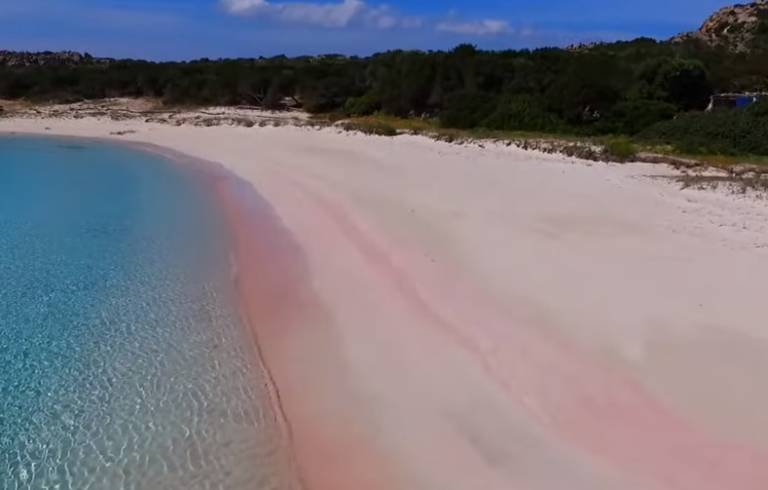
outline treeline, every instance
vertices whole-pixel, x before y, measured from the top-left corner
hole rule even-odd
[[[574,49],[482,51],[465,44],[447,52],[392,51],[364,58],[337,56],[240,60],[202,60],[180,63],[157,63],[129,60],[71,66],[0,67],[0,98],[54,101],[70,101],[111,97],[158,97],[167,105],[256,105],[275,110],[293,104],[312,112],[336,112],[351,115],[365,115],[380,112],[392,115],[435,118],[445,127],[601,134],[635,135],[682,113],[704,110],[712,92],[734,90],[768,90],[768,51],[737,54],[714,49],[695,42],[673,43],[641,39]]]

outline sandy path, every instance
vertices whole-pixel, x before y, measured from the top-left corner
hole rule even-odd
[[[685,190],[645,176],[671,174],[666,168],[643,165],[591,165],[504,148],[462,148],[415,137],[388,139],[295,128],[179,128],[130,122],[0,120],[0,129],[103,137],[116,130],[136,130],[121,138],[158,144],[224,165],[257,188],[290,234],[292,242],[266,247],[259,236],[242,236],[240,255],[247,271],[244,288],[255,298],[275,294],[275,301],[254,303],[256,316],[272,310],[270,321],[254,321],[267,363],[273,371],[295,437],[297,458],[306,484],[312,489],[656,489],[707,490],[768,488],[768,380],[768,326],[764,296],[768,280],[768,206],[762,201],[711,192]],[[264,261],[288,247],[301,255],[301,264]],[[293,278],[280,295],[268,286],[285,277]],[[269,310],[287,298],[285,309]]]

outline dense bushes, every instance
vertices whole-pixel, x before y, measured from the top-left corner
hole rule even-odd
[[[768,98],[764,98],[757,103],[753,105],[748,107],[746,110],[748,117],[755,119],[768,119]]]
[[[605,142],[603,150],[606,156],[612,160],[623,162],[631,160],[637,153],[637,148],[633,141],[627,137],[611,137]]]
[[[673,105],[664,101],[639,99],[619,102],[613,107],[600,124],[600,133],[612,133],[628,135],[633,135],[656,123],[674,118],[677,108]]]
[[[344,111],[347,115],[354,116],[365,116],[373,114],[381,109],[381,101],[377,95],[369,93],[359,97],[352,97],[347,100],[344,107]]]
[[[484,52],[466,44],[447,52],[390,51],[365,58],[337,56],[227,60],[204,60],[180,63],[155,63],[130,60],[67,66],[0,67],[0,98],[65,101],[118,96],[157,96],[170,105],[256,105],[275,110],[296,103],[309,112],[336,113],[351,116],[367,116],[375,113],[438,120],[443,127],[463,129],[480,128],[515,131],[562,132],[584,135],[634,135],[642,132],[644,138],[685,143],[690,148],[736,151],[740,148],[764,152],[755,113],[700,115],[684,113],[703,109],[713,91],[768,89],[768,51],[757,51],[746,55],[727,53],[695,43],[669,43],[640,39],[571,50],[553,49]],[[739,142],[730,141],[743,131],[751,132]]]
[[[494,109],[496,102],[496,98],[487,93],[465,91],[458,92],[446,98],[442,112],[440,114],[440,122],[443,127],[463,129],[467,129],[477,127],[483,122]]]
[[[698,60],[679,58],[662,58],[646,60],[638,69],[637,78],[639,82],[635,88],[642,97],[653,100],[661,100],[674,105],[683,111],[700,110],[706,107],[713,89],[708,73],[703,63]]]
[[[397,129],[387,123],[379,121],[358,120],[360,121],[350,121],[342,124],[343,129],[347,131],[357,131],[365,134],[372,135],[392,137],[397,135]]]
[[[672,120],[659,123],[640,133],[639,138],[649,142],[672,145],[682,151],[690,153],[743,154],[768,155],[768,99],[747,109],[701,113],[689,113],[683,114]]]
[[[546,131],[556,131],[562,128],[562,122],[554,115],[548,112],[544,103],[541,99],[530,95],[510,95],[499,98],[494,110],[481,124],[488,129],[501,130]]]

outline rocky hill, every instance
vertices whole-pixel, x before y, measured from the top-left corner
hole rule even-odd
[[[0,66],[20,67],[27,66],[73,66],[99,63],[103,63],[105,60],[93,57],[88,53],[83,54],[71,51],[53,52],[20,52],[0,50]]]
[[[673,42],[683,42],[693,40],[697,40],[714,47],[721,47],[732,52],[749,52],[755,49],[768,47],[768,0],[760,0],[747,4],[739,4],[723,8],[707,19],[698,31],[679,35],[672,39]]]

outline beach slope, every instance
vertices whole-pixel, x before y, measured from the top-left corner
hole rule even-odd
[[[768,207],[761,199],[709,190],[681,189],[674,170],[662,166],[593,164],[496,145],[458,146],[413,136],[387,138],[295,127],[179,127],[135,121],[3,118],[0,130],[116,139],[158,145],[224,166],[249,186],[247,191],[219,188],[235,232],[239,282],[245,308],[284,413],[303,485],[314,490],[398,489],[645,490],[760,490],[768,488],[768,381],[768,330],[765,319],[765,291],[768,284]],[[256,208],[246,193],[259,194]]]

